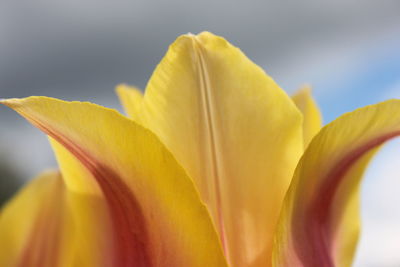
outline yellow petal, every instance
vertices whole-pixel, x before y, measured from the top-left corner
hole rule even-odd
[[[195,182],[212,215],[231,265],[236,266],[267,266],[271,256],[272,238],[282,201],[302,149],[301,115],[291,100],[263,70],[252,62],[238,49],[220,37],[205,32],[198,35],[185,35],[178,38],[170,47],[166,55],[156,69],[147,86],[141,108],[141,123],[158,135],[161,140],[180,162]],[[135,100],[129,105],[135,105]]]
[[[0,266],[39,266],[40,262],[45,267],[49,267],[56,264],[57,254],[53,249],[61,223],[61,217],[63,205],[63,188],[58,173],[45,173],[33,181],[25,188],[8,204],[3,208],[0,217]],[[44,232],[50,233],[46,236]]]
[[[309,143],[322,127],[322,121],[321,114],[318,107],[311,94],[311,87],[305,86],[294,94],[292,97],[292,99],[298,108],[299,108],[303,115],[303,129],[304,147],[306,148]]]
[[[111,218],[113,237],[113,266],[125,267],[134,266],[226,266],[218,239],[206,209],[202,204],[192,182],[170,154],[152,133],[114,111],[88,103],[67,102],[45,97],[32,97],[24,99],[10,99],[1,102],[15,110],[69,151],[89,172],[96,181],[107,202]],[[92,194],[98,191],[88,189],[88,184],[73,182],[67,186]],[[69,172],[79,171],[79,167]]]
[[[141,108],[143,99],[143,95],[140,89],[130,86],[123,84],[121,84],[116,87],[116,91],[123,106],[128,116],[138,122],[140,121]]]
[[[72,154],[65,148],[55,140],[50,137],[50,140],[60,166],[62,177],[68,193],[67,203],[68,207],[68,216],[64,215],[64,236],[62,241],[63,245],[59,258],[59,266],[63,266],[67,267],[74,266],[98,266],[111,267],[115,256],[112,252],[114,247],[113,242],[114,235],[111,224],[110,212],[104,195],[95,178],[85,166]]]
[[[14,267],[68,267],[89,266],[110,267],[111,261],[107,259],[110,238],[109,233],[110,226],[107,219],[104,199],[77,194],[67,191],[58,172],[47,172],[32,181],[4,207],[0,215],[0,266]]]
[[[400,134],[400,100],[393,100],[360,109],[345,115],[323,128],[310,144],[297,167],[292,183],[286,197],[280,220],[275,242],[274,257],[275,266],[351,266],[357,242],[359,229],[359,183],[366,166],[378,147],[386,141]]]
[[[55,140],[49,136],[49,140],[51,144],[59,165],[62,175],[64,181],[66,186],[70,191],[83,194],[95,195],[97,196],[104,197],[101,189],[95,179],[87,168],[70,152],[62,145]]]

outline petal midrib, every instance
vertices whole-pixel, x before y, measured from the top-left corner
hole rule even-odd
[[[213,99],[213,92],[203,48],[197,36],[193,36],[192,39],[194,55],[196,64],[196,68],[198,75],[199,91],[201,99],[201,108],[203,115],[205,129],[206,143],[209,149],[209,157],[205,157],[204,159],[210,170],[210,174],[212,177],[212,181],[214,184],[214,192],[209,192],[215,196],[215,205],[216,205],[213,216],[218,229],[224,252],[228,259],[228,250],[226,241],[225,224],[222,212],[221,181],[222,176],[223,178],[223,169],[222,164],[223,164],[221,152],[221,145],[217,123],[215,107]],[[210,212],[214,212],[212,208]]]

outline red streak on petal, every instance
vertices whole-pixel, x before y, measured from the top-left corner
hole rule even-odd
[[[117,173],[91,156],[79,146],[61,134],[46,126],[44,124],[24,113],[23,116],[44,132],[56,140],[68,150],[89,170],[100,186],[103,192],[110,210],[113,229],[114,240],[113,259],[113,263],[112,267],[149,267],[154,266],[150,253],[147,230],[144,216],[139,203],[135,197]]]
[[[58,184],[56,190],[52,191],[48,197],[47,203],[41,203],[42,208],[38,213],[29,235],[23,249],[17,265],[19,267],[53,267],[58,265],[59,246],[61,238],[62,219],[64,204],[64,195],[62,189],[62,185]],[[57,183],[62,183],[62,181],[58,179]]]
[[[304,213],[293,217],[292,226],[294,230],[294,242],[297,254],[306,267],[331,267],[335,266],[331,254],[333,243],[332,237],[330,233],[330,216],[334,197],[347,172],[364,154],[382,144],[386,141],[400,135],[400,131],[395,131],[371,140],[363,145],[358,147],[349,153],[343,158],[331,169],[323,180],[324,181],[320,186],[318,193]]]

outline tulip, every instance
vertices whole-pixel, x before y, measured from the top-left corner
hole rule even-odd
[[[305,88],[291,98],[268,76],[239,50],[222,38],[206,32],[197,35],[183,35],[174,42],[154,72],[143,95],[140,90],[126,85],[117,86],[117,92],[129,117],[112,110],[86,102],[68,102],[46,97],[0,100],[3,104],[13,109],[48,136],[59,164],[60,171],[46,171],[20,191],[2,210],[0,216],[0,266],[37,267],[154,267],[225,267],[298,266],[310,267],[351,266],[359,232],[359,186],[362,175],[369,161],[382,143],[400,134],[400,101],[393,100],[366,107],[344,115],[321,129],[321,116],[309,90]]]

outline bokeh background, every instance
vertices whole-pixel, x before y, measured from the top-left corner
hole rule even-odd
[[[116,84],[123,82],[144,87],[152,71],[176,36],[189,32],[197,33],[206,30],[222,35],[239,47],[253,60],[264,68],[289,94],[305,83],[313,84],[315,96],[322,110],[325,124],[343,113],[365,105],[400,96],[400,1],[294,1],[290,2],[274,1],[185,1],[173,0],[156,2],[141,0],[132,1],[66,0],[62,1],[46,0],[18,1],[12,0],[1,0],[0,7],[0,98],[45,95],[70,100],[87,100],[121,110],[113,89]],[[370,166],[363,184],[362,199],[363,231],[355,266],[400,266],[400,141],[392,141],[379,155]],[[0,106],[0,203],[9,197],[28,179],[44,169],[57,167],[45,136],[7,108]]]

